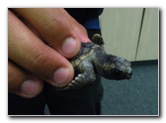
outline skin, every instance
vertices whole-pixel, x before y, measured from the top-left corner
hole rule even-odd
[[[27,9],[29,8],[21,9],[16,8],[8,10],[8,87],[9,91],[22,97],[29,98],[35,97],[42,91],[43,87],[44,80],[53,86],[58,87],[62,87],[68,85],[72,81],[74,74],[74,69],[70,63],[67,59],[75,56],[79,52],[80,48],[80,41],[85,42],[89,41],[86,30],[63,9]]]

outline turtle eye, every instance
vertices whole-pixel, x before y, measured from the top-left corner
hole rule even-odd
[[[120,70],[116,69],[115,72],[115,73],[117,76],[121,76],[124,75],[124,72]]]

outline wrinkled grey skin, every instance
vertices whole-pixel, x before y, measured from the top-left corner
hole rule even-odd
[[[80,51],[78,55],[74,58],[70,60],[75,70],[75,71],[79,72],[78,76],[67,86],[62,89],[65,90],[74,89],[78,88],[91,85],[95,82],[96,78],[96,75],[99,74],[105,78],[107,79],[114,80],[118,80],[129,79],[133,76],[132,75],[131,63],[125,59],[120,57],[109,54],[108,53],[107,55],[102,46],[103,42],[101,35],[95,34],[92,40],[95,43],[90,42],[86,43],[82,43],[82,46]]]

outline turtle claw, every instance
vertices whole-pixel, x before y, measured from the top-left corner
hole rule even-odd
[[[80,81],[85,80],[85,75],[83,74],[78,74],[78,77],[74,78],[76,79],[80,79],[78,80],[83,79]]]
[[[77,77],[76,76],[75,81],[80,81],[80,79],[81,78]]]
[[[75,78],[72,82],[72,83],[76,83],[80,85],[83,85],[81,84],[85,83],[85,76],[82,74],[80,74],[76,77]]]

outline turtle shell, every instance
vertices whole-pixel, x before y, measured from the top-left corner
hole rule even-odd
[[[81,43],[81,49],[77,56],[71,59],[70,61],[74,68],[78,66],[82,61],[89,57],[92,57],[90,56],[94,53],[94,49],[98,47],[100,47],[100,46],[95,44],[91,42],[87,42],[89,43]]]

